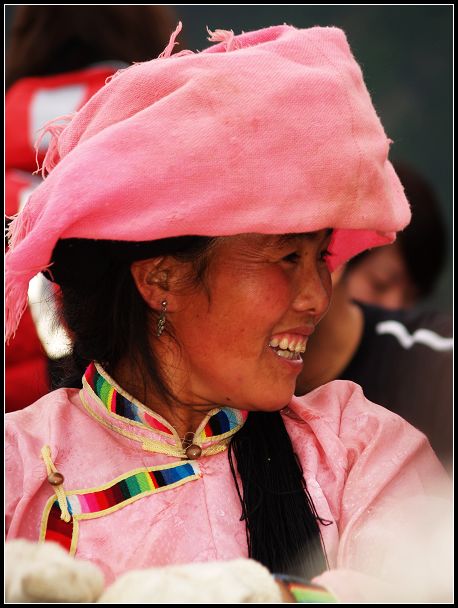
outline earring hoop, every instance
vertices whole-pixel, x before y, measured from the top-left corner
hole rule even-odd
[[[166,317],[167,307],[168,303],[166,299],[161,302],[161,312],[157,322],[157,337],[161,336],[164,330],[166,322]]]

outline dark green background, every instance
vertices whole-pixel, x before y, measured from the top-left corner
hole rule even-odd
[[[284,6],[252,5],[169,5],[183,23],[183,29],[178,40],[183,44],[177,48],[203,49],[210,44],[207,40],[206,25],[211,29],[232,29],[235,33],[285,23],[300,27],[335,25],[345,30],[354,55],[362,67],[367,86],[387,134],[395,142],[391,149],[391,158],[408,161],[428,179],[438,194],[448,226],[449,244],[448,265],[439,282],[438,288],[429,303],[444,310],[452,310],[452,220],[453,214],[452,191],[452,39],[453,5],[358,6],[354,5],[288,5]],[[13,7],[6,7],[7,24]]]

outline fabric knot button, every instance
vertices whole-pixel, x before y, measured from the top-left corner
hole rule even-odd
[[[193,460],[198,458],[201,456],[202,450],[200,446],[193,444],[186,449],[185,453],[187,457],[187,458]]]
[[[51,485],[56,486],[63,484],[64,481],[64,477],[61,473],[57,472],[53,472],[47,477],[48,481]]]

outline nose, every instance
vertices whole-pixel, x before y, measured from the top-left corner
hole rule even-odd
[[[324,316],[328,309],[332,292],[332,285],[331,276],[329,271],[325,264],[319,264],[319,267],[304,269],[300,276],[297,286],[297,292],[292,306],[295,311],[303,313],[306,312],[316,318],[316,323]]]

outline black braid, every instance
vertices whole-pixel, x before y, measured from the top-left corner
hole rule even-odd
[[[229,447],[229,461],[242,506],[242,517],[246,522],[247,540],[249,556],[265,565],[271,572],[291,574],[311,578],[329,568],[323,546],[318,522],[329,523],[319,519],[307,490],[301,469],[280,413],[251,412],[241,430],[235,434]],[[233,460],[234,456],[242,486],[240,491]]]

